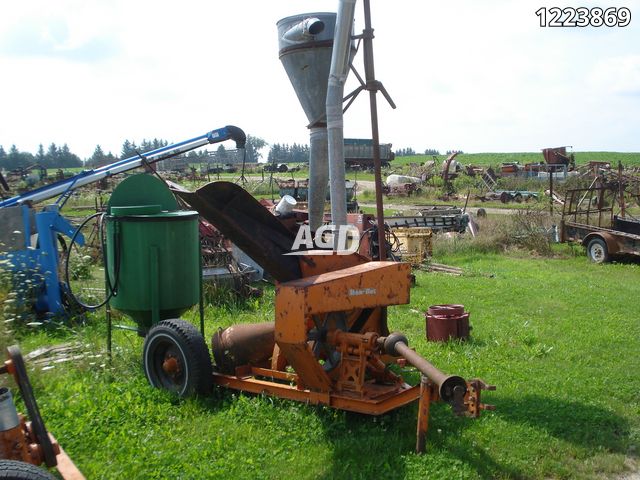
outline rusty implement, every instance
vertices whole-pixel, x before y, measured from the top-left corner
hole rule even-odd
[[[411,268],[408,263],[384,261],[373,262],[358,253],[343,255],[308,250],[299,255],[289,255],[294,238],[278,219],[239,186],[226,182],[214,182],[194,192],[176,191],[178,195],[223,233],[230,240],[238,245],[276,279],[275,322],[236,325],[214,333],[211,343],[215,366],[212,373],[213,384],[247,392],[269,395],[371,415],[380,415],[416,401],[420,401],[417,450],[423,451],[428,424],[429,404],[436,401],[449,402],[455,414],[474,417],[489,407],[481,403],[480,390],[491,388],[479,380],[467,381],[458,376],[446,375],[410,348],[406,336],[389,332],[387,324],[387,308],[410,302]],[[408,363],[420,371],[426,380],[417,385],[411,385],[391,366]],[[155,335],[153,328],[146,339]]]
[[[17,346],[11,346],[7,348],[8,359],[0,369],[0,373],[6,373],[12,375],[18,386],[29,416],[29,421],[17,413],[10,390],[6,387],[0,388],[0,459],[26,463],[37,466],[43,465],[49,468],[56,467],[63,479],[68,480],[81,480],[85,478],[56,440],[46,429],[36,402],[21,353]],[[5,478],[3,472],[0,468],[0,477]]]

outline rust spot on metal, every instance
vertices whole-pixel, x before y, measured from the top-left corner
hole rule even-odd
[[[162,367],[164,372],[171,376],[174,376],[180,372],[180,366],[178,360],[174,356],[170,356],[163,361]]]

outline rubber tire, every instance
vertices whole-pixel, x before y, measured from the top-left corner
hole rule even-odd
[[[0,460],[0,480],[55,480],[56,478],[52,474],[45,470],[32,464],[20,461],[10,460]]]
[[[170,319],[159,322],[151,328],[145,339],[143,349],[143,364],[146,377],[152,386],[175,392],[181,397],[187,397],[196,394],[205,394],[210,392],[212,387],[212,366],[208,348],[200,332],[190,323],[180,319]],[[163,362],[170,350],[177,354],[177,358],[182,372],[177,381],[162,368]]]
[[[511,201],[511,196],[506,192],[502,192],[500,196],[500,199],[501,203],[505,203],[505,204]]]
[[[523,196],[519,193],[514,196],[514,201],[518,203],[522,203],[523,201]]]
[[[601,238],[596,237],[590,240],[587,246],[587,255],[592,262],[597,263],[605,263],[609,261],[609,254],[607,246],[605,241]]]
[[[486,218],[487,214],[485,209],[483,208],[478,208],[477,213],[476,211],[476,216],[479,218]]]

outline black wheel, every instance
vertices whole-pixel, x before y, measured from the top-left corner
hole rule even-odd
[[[514,200],[518,203],[522,203],[523,201],[523,196],[519,193],[515,195]]]
[[[511,200],[511,196],[506,192],[502,192],[500,196],[500,201],[503,203],[507,203]]]
[[[607,246],[605,241],[601,238],[594,238],[589,241],[587,248],[587,255],[592,262],[597,263],[604,263],[609,261],[609,254]]]
[[[486,218],[487,214],[485,209],[483,208],[478,208],[477,213],[476,211],[476,216],[479,218]]]
[[[55,477],[47,471],[34,465],[20,461],[8,460],[0,460],[0,480],[55,480]]]
[[[152,327],[145,339],[143,349],[143,363],[146,376],[152,386],[176,392],[181,397],[210,392],[212,383],[212,367],[208,349],[203,337],[197,329],[190,323],[180,319],[171,319],[162,321]]]

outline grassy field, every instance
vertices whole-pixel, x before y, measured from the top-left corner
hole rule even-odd
[[[455,158],[464,165],[470,164],[480,166],[498,166],[504,162],[518,162],[521,164],[544,161],[543,157],[541,152],[514,152],[510,153],[486,153],[460,154]],[[620,160],[625,167],[640,166],[640,153],[636,152],[625,153],[623,152],[574,152],[577,165],[585,164],[591,161],[605,161],[609,162],[616,167]],[[415,155],[417,156],[398,157],[391,163],[394,165],[402,165],[412,163],[423,163],[432,159],[431,155]],[[437,156],[441,160],[446,159],[446,155]]]
[[[32,380],[47,425],[89,479],[297,478],[304,479],[360,478],[532,478],[614,478],[637,462],[640,443],[640,379],[637,373],[640,343],[637,303],[640,293],[640,265],[629,263],[594,265],[566,248],[558,259],[537,258],[527,254],[481,255],[472,250],[447,244],[437,250],[437,261],[462,267],[466,273],[460,277],[418,271],[410,305],[389,308],[390,329],[404,331],[417,351],[445,371],[469,378],[479,377],[498,386],[485,399],[497,407],[476,420],[455,417],[445,404],[433,406],[426,455],[414,455],[416,405],[376,418],[260,396],[253,396],[218,390],[210,397],[182,400],[148,386],[140,365],[142,340],[131,333],[116,333],[114,358],[110,363],[105,356],[105,325],[102,311],[91,316],[87,324],[52,328],[18,326],[0,320],[2,344],[19,340],[24,353],[43,345],[72,341],[82,344],[88,356],[71,364],[61,364],[48,371],[32,370]],[[433,344],[425,341],[423,311],[435,303],[463,303],[471,314],[472,340],[466,343]],[[219,327],[235,323],[267,321],[273,319],[273,289],[268,287],[262,299],[207,306],[207,339]],[[411,382],[419,380],[415,372],[406,372]],[[195,309],[184,317],[197,322]]]
[[[521,164],[544,161],[543,157],[541,152],[508,152],[504,153],[464,153],[457,156],[457,160],[465,165],[469,164],[480,166],[498,166],[504,162],[517,162]],[[640,166],[640,152],[574,152],[577,165],[585,164],[591,161],[608,161],[615,167],[620,160],[625,167]],[[430,155],[415,155],[413,156],[398,156],[392,162],[389,171],[395,170],[412,163],[421,164],[434,158]],[[274,178],[296,178],[303,179],[308,177],[308,169],[304,167],[301,171],[281,173],[277,172],[273,174]],[[373,174],[369,172],[348,172],[347,177],[352,180],[356,177],[365,180],[373,180]],[[240,172],[230,174],[210,174],[212,180],[219,178],[231,180],[240,177]],[[254,171],[250,170],[247,175],[254,177],[262,177],[261,169]],[[74,175],[83,170],[82,168],[69,168],[64,171]],[[441,163],[448,155],[439,155],[438,158]],[[267,182],[270,174],[265,172],[264,177]]]

